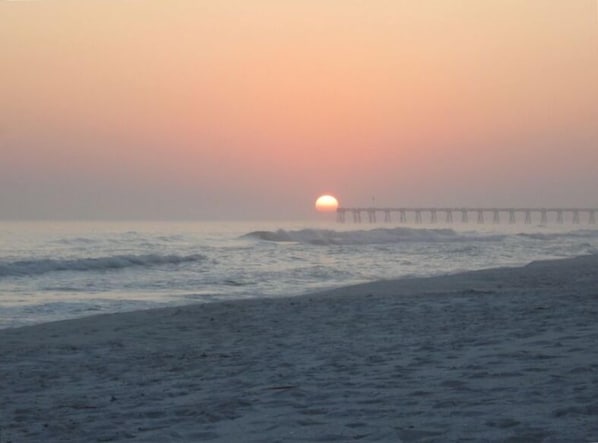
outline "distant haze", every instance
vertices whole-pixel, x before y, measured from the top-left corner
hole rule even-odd
[[[437,0],[415,1],[385,0],[209,0],[68,0],[0,1],[0,219],[315,219],[314,202],[318,194],[331,193],[347,206],[371,204],[372,198],[381,205],[455,205],[598,206],[598,25],[595,1],[493,0]]]

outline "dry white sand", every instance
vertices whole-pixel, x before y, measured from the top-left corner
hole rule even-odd
[[[498,269],[438,278],[380,282],[295,298],[251,300],[101,316],[0,331],[0,442],[108,441],[329,442],[369,441],[400,442],[500,441],[517,442],[580,442],[598,440],[598,256],[537,263],[518,269]]]

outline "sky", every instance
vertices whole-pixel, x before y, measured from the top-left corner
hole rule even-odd
[[[475,206],[598,206],[598,1],[585,0],[0,0],[0,219],[174,219],[209,220],[314,218],[314,200],[323,193],[335,194],[342,206],[470,205]]]

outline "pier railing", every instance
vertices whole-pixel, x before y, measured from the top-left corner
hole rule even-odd
[[[579,224],[583,223],[596,224],[598,208],[533,208],[517,207],[513,208],[493,207],[484,208],[472,207],[339,207],[337,211],[337,221],[341,223],[351,220],[355,223],[367,222],[376,224],[379,220],[390,224],[393,220],[403,223],[413,222],[417,224],[426,223],[437,223],[442,222],[447,223],[460,222],[464,223],[475,222],[479,224],[490,222],[497,224],[504,220],[511,224],[520,223],[531,224],[535,222],[542,224],[554,223],[561,224],[568,223]]]

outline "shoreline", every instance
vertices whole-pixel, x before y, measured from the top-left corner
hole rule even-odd
[[[557,442],[598,440],[598,349],[598,255],[534,262],[524,267],[488,269],[436,277],[380,281],[299,296],[225,301],[95,316],[0,330],[1,377],[0,396],[5,400],[0,412],[0,442],[39,441],[332,441],[534,441]]]

